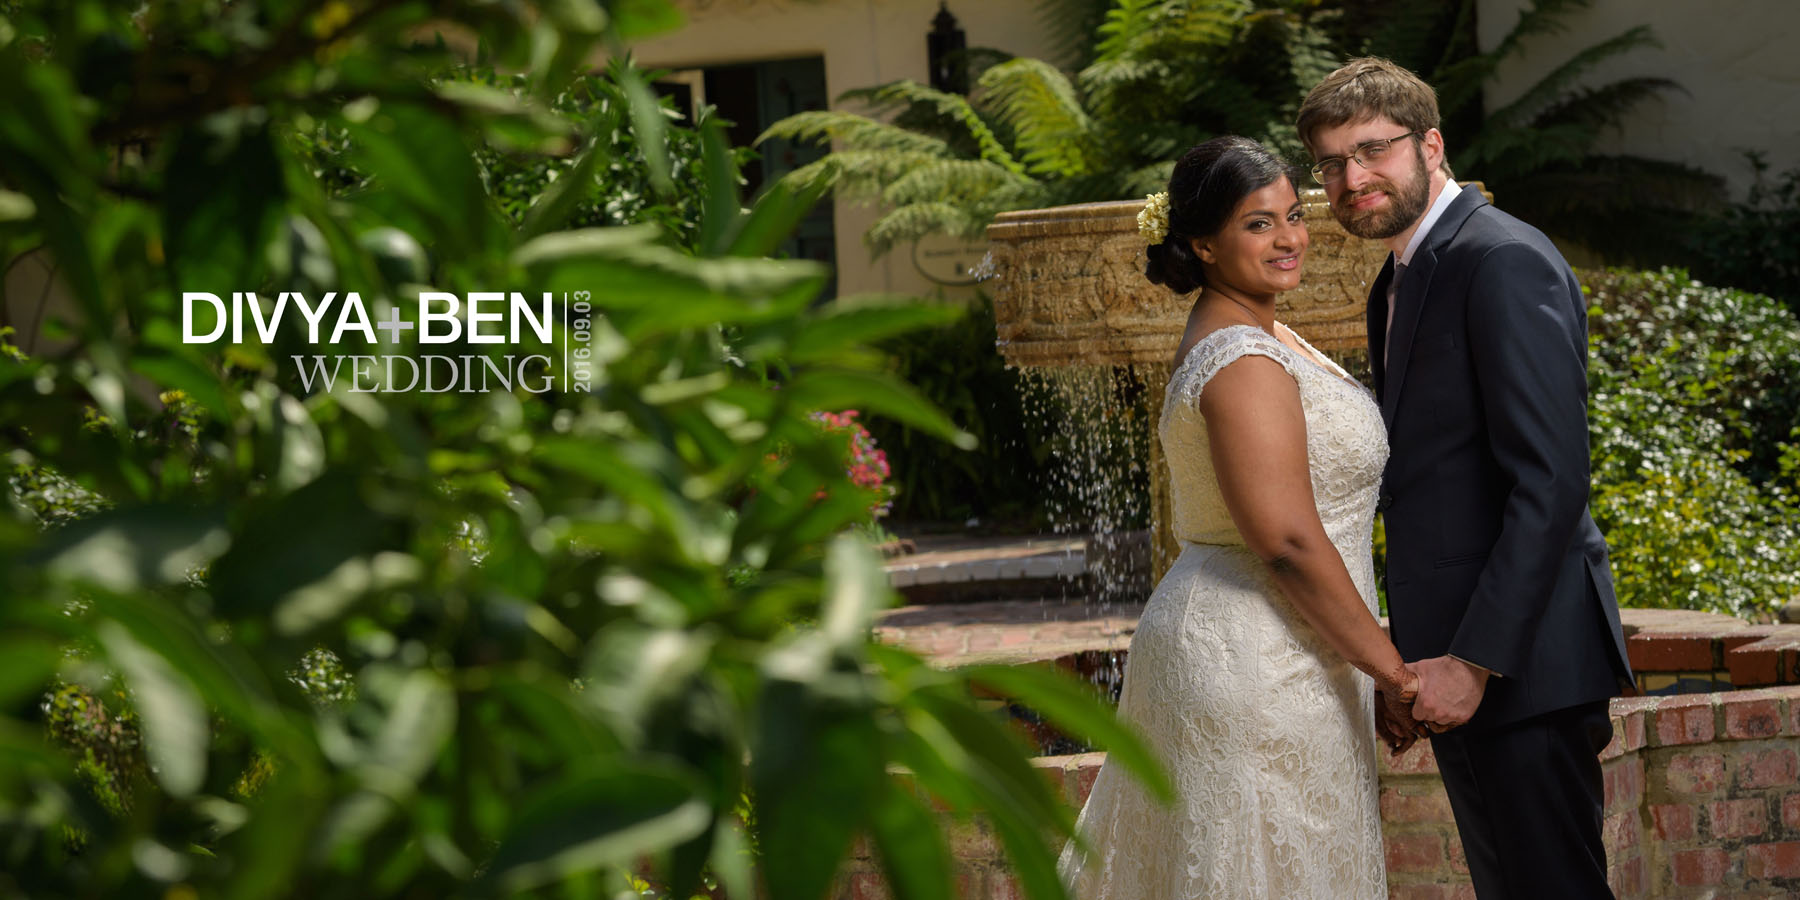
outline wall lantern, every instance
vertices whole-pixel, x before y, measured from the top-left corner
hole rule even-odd
[[[940,8],[932,21],[932,29],[927,36],[928,60],[931,88],[949,93],[966,94],[968,90],[968,64],[964,51],[966,47],[966,36],[944,2],[940,2]]]

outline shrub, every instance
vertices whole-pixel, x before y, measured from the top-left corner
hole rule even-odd
[[[1800,517],[1791,444],[1800,400],[1800,329],[1791,313],[1766,296],[1700,285],[1679,269],[1654,272],[1613,271],[1583,274],[1591,298],[1590,421],[1593,464],[1592,510],[1609,541],[1621,603],[1757,614],[1789,601],[1800,591]]]
[[[1720,215],[1699,223],[1689,231],[1696,274],[1708,282],[1764,294],[1783,300],[1796,315],[1800,315],[1800,246],[1792,239],[1800,230],[1800,168],[1772,177],[1763,153],[1748,150],[1744,155],[1756,176],[1743,201],[1731,205]]]

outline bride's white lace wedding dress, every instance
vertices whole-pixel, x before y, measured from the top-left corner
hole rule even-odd
[[[1202,900],[1206,898],[1386,898],[1374,752],[1372,682],[1331,650],[1276,588],[1263,563],[1245,547],[1220,496],[1198,399],[1215,373],[1247,354],[1272,358],[1295,378],[1303,405],[1314,499],[1325,528],[1371,611],[1375,603],[1370,534],[1387,446],[1381,415],[1370,394],[1302,341],[1312,359],[1252,326],[1231,326],[1202,337],[1170,377],[1159,435],[1171,474],[1174,529],[1184,548],[1150,598],[1130,647],[1119,714],[1143,732],[1174,778],[1177,802],[1167,809],[1156,804],[1129,775],[1109,762],[1099,774],[1077,824],[1095,852],[1084,859],[1068,846],[1061,860],[1062,876],[1078,900]]]

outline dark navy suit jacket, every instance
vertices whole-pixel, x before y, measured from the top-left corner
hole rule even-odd
[[[1386,583],[1392,638],[1408,661],[1451,654],[1496,671],[1469,729],[1490,727],[1618,694],[1631,677],[1603,538],[1588,511],[1589,459],[1586,401],[1587,328],[1584,296],[1571,268],[1543,233],[1490,205],[1477,190],[1463,190],[1416,250],[1398,289],[1391,335],[1385,335],[1392,256],[1371,289],[1368,313],[1371,363],[1391,447],[1379,502],[1387,538]]]

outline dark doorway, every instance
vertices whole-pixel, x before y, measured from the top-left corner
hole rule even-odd
[[[703,68],[701,101],[716,107],[720,115],[731,123],[727,133],[733,146],[752,146],[756,138],[772,123],[800,111],[828,109],[829,104],[822,56]],[[755,197],[785,174],[823,157],[828,147],[773,138],[756,148],[759,157],[743,166],[747,196]],[[835,267],[834,227],[830,198],[817,205],[777,253],[786,258],[815,260]],[[825,298],[835,296],[835,273],[826,289]]]

